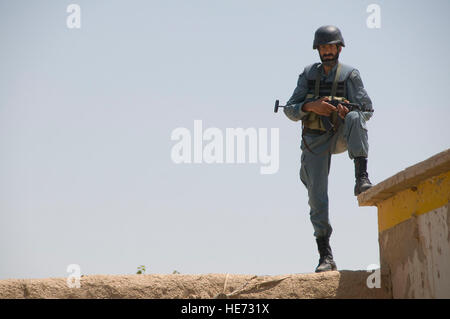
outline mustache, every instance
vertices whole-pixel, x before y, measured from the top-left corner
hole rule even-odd
[[[336,56],[332,54],[326,54],[328,55],[323,55],[322,58],[324,59],[329,58],[333,58]]]

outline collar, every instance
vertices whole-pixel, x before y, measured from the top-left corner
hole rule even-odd
[[[326,76],[323,68],[323,64],[321,62],[319,66],[320,70],[322,76],[330,77],[331,75],[335,74],[336,71],[339,63],[340,63],[339,60],[337,62]]]

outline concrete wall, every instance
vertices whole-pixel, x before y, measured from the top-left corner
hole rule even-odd
[[[384,181],[358,196],[359,206],[377,206],[380,250],[381,273],[391,279],[389,283],[393,298],[450,298],[450,149],[408,168]]]

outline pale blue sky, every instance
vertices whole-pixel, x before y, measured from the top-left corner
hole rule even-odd
[[[313,33],[320,25],[335,24],[340,28],[346,43],[339,60],[358,69],[373,103],[375,114],[369,122],[369,177],[376,183],[449,147],[449,42],[448,40],[450,1],[236,1],[162,1],[110,0],[48,1],[0,0],[0,279],[21,278],[65,277],[67,264],[80,264],[82,274],[131,274],[140,265],[146,265],[149,273],[213,273],[276,274],[313,272],[318,260],[305,189],[298,176],[300,161],[300,124],[288,120],[283,113],[273,114],[273,100],[287,101],[295,87],[298,75],[306,65],[318,61],[317,52],[312,50]],[[174,164],[170,157],[172,130],[181,126],[192,130],[195,119],[202,119],[204,127],[231,128],[280,128],[280,169],[276,175],[259,175],[259,164]],[[330,215],[334,231],[331,242],[338,268],[357,270],[379,262],[376,207],[359,207],[353,194],[354,170],[347,153],[333,156],[329,181]],[[67,29],[66,8],[71,2],[81,5],[81,29]],[[373,2],[381,6],[381,29],[368,29],[366,7]]]

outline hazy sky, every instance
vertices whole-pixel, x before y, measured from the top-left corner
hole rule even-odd
[[[273,114],[274,99],[286,102],[293,92],[299,74],[306,65],[319,61],[317,51],[312,50],[314,32],[320,25],[335,24],[341,29],[346,44],[339,61],[357,67],[373,103],[375,114],[369,122],[369,176],[373,183],[378,183],[407,167],[449,148],[449,22],[450,1],[440,1],[261,1],[220,0],[164,1],[108,0],[48,1],[0,0],[0,279],[21,278],[65,277],[67,264],[80,264],[82,274],[132,274],[139,265],[147,265],[147,273],[235,273],[265,275],[313,272],[318,262],[318,253],[309,216],[307,192],[299,178],[300,158],[300,123],[290,121],[283,113]],[[193,132],[194,120],[202,120],[203,128],[280,128],[280,164],[277,174],[260,175],[260,164],[176,164],[171,160],[172,130],[182,126]],[[377,207],[359,207],[353,194],[354,180],[353,163],[346,152],[332,157],[329,181],[330,218],[334,230],[331,243],[338,269],[360,270],[379,263]],[[77,3],[81,9],[81,29],[69,29],[66,24],[68,4]],[[379,4],[381,11],[381,28],[367,28],[369,4]]]

